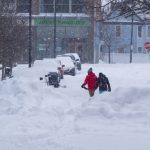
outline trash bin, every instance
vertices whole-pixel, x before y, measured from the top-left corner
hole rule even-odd
[[[10,67],[6,67],[5,69],[5,73],[6,77],[11,77],[12,75],[12,68]]]

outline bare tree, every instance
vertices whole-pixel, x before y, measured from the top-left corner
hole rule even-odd
[[[26,30],[23,24],[24,24],[24,21],[22,23],[21,20],[24,20],[24,19],[17,16],[16,14],[14,2],[11,0],[0,0],[0,62],[2,65],[2,80],[5,79],[6,75],[6,67],[10,67],[10,72],[12,72],[12,68],[14,63],[18,61],[21,56],[24,52],[26,46],[25,46],[27,42],[27,37]]]
[[[105,45],[107,46],[108,50],[108,61],[110,65],[111,62],[111,48],[114,43],[115,35],[115,29],[111,26],[113,25],[110,25],[104,24],[102,28],[102,40],[103,40]]]
[[[150,19],[149,15],[146,14],[150,14],[150,1],[148,0],[108,0],[108,3],[103,6],[104,18],[106,20],[112,19],[112,15],[111,14],[115,11],[119,12],[114,16],[113,14],[113,18],[115,18],[121,16],[129,17],[133,15],[137,16],[139,19],[144,20],[142,21],[148,20]],[[109,12],[108,10],[109,8]]]

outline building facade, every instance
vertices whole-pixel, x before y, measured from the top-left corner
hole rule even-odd
[[[112,58],[115,57],[112,55],[117,54],[124,54],[129,56],[128,63],[130,58],[130,53],[132,53],[133,57],[133,63],[134,61],[134,54],[145,54],[149,53],[149,49],[145,49],[144,45],[145,43],[150,41],[150,23],[148,22],[143,22],[142,20],[138,20],[138,18],[134,18],[133,25],[131,19],[132,18],[127,18],[121,17],[119,18],[103,22],[99,28],[98,32],[101,33],[98,35],[102,34],[99,43],[99,51],[98,53],[99,59],[103,59],[107,57],[108,59],[108,53],[112,53],[110,54],[111,60],[111,62],[118,62]],[[133,32],[133,35],[130,34]]]
[[[32,0],[32,22],[33,34],[32,32],[33,38],[33,48],[36,54],[34,59],[53,58],[60,54],[71,52],[75,52],[79,54],[82,62],[93,62],[93,42],[94,38],[93,29],[93,25],[92,20],[90,16],[87,12],[85,2],[84,0]],[[16,10],[18,14],[28,16],[30,9],[30,0],[16,0]]]

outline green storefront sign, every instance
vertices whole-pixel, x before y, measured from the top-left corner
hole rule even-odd
[[[57,19],[56,21],[56,25],[59,26],[74,26],[87,27],[91,25],[89,24],[91,24],[89,20],[72,20],[74,19],[63,20]],[[33,25],[36,26],[54,26],[54,20],[45,18],[36,18],[34,19],[33,20]]]

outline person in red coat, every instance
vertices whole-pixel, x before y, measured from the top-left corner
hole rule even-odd
[[[85,79],[83,84],[80,86],[83,88],[88,89],[90,97],[94,96],[94,95],[96,88],[96,84],[97,78],[95,74],[93,72],[91,67],[88,71],[88,74]],[[88,88],[85,87],[86,83],[88,86]]]

